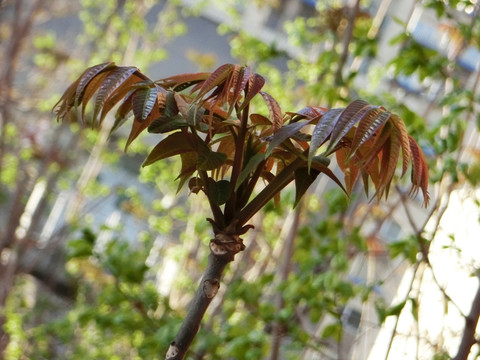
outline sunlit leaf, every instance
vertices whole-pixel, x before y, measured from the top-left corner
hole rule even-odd
[[[420,188],[423,194],[425,206],[428,206],[429,201],[428,186],[428,169],[426,161],[422,151],[419,146],[413,138],[409,135],[411,153],[412,157],[412,171],[411,178],[412,184],[411,193],[413,196],[417,194]]]
[[[265,83],[265,79],[260,75],[256,73],[253,74],[248,77],[248,88],[245,95],[245,98],[242,104],[240,105],[239,110],[242,110],[248,105],[255,95],[257,95],[263,87]]]
[[[313,131],[310,146],[308,157],[308,165],[310,169],[312,160],[320,146],[324,143],[326,139],[330,136],[331,132],[343,110],[342,108],[335,108],[327,111],[321,118],[318,122]]]
[[[205,80],[196,97],[194,102],[202,98],[209,92],[228,78],[232,72],[234,68],[234,64],[224,64],[211,73],[209,77]]]
[[[329,143],[326,152],[330,154],[336,146],[342,139],[356,124],[359,121],[371,110],[377,107],[375,107],[362,100],[356,100],[348,105],[342,113],[336,122],[332,131]]]
[[[246,86],[251,75],[251,71],[250,68],[246,67],[242,67],[240,71],[239,70],[238,78],[236,82],[233,90],[233,94],[232,98],[234,99],[234,103],[233,101],[230,110],[229,108],[229,112],[230,114],[232,110],[235,102],[239,100],[241,96],[241,92],[246,90]]]
[[[265,153],[265,157],[269,157],[275,148],[285,141],[287,139],[293,136],[300,131],[303,127],[309,123],[309,121],[305,121],[303,122],[299,122],[283,126],[278,130],[274,134]]]
[[[276,100],[269,94],[265,92],[261,91],[260,93],[264,99],[266,103],[269,110],[274,132],[281,128],[283,124],[283,114],[280,106]]]
[[[347,161],[348,155],[348,149],[343,148],[334,153],[336,154],[337,162],[340,168],[344,174],[344,178],[346,190],[348,194],[351,194],[353,187],[357,180],[359,175],[360,169],[353,160]]]
[[[352,146],[351,151],[348,158],[351,158],[356,152],[367,140],[371,138],[376,131],[391,117],[391,113],[387,111],[377,108],[373,108],[361,119],[358,125],[352,142]]]
[[[132,98],[132,106],[133,112],[135,119],[141,122],[144,121],[151,112],[156,102],[157,98],[158,90],[156,86],[152,87],[141,88],[136,91],[135,92]]]
[[[393,124],[398,130],[398,135],[401,143],[402,151],[402,159],[403,157],[402,166],[402,177],[406,173],[410,160],[412,156],[410,146],[410,142],[407,130],[405,124],[401,118],[397,115],[392,115],[391,120]]]
[[[120,86],[136,71],[139,70],[135,67],[117,67],[107,75],[100,86],[95,100],[95,104],[93,118],[95,122],[107,98]]]
[[[207,79],[210,75],[210,73],[204,72],[199,73],[187,73],[176,75],[169,77],[163,79],[158,82],[168,88],[170,88],[175,91],[179,92],[191,86],[201,82]]]
[[[109,69],[116,67],[113,62],[107,62],[102,64],[96,65],[89,68],[80,76],[77,86],[76,86],[74,102],[75,106],[78,106],[82,101],[86,87],[90,82],[94,78],[103,71]],[[92,91],[94,92],[98,89],[96,88]]]
[[[382,154],[380,174],[380,189],[378,190],[379,196],[383,195],[384,189],[388,197],[388,190],[397,166],[400,152],[401,144],[399,138],[396,134],[398,131],[395,127],[392,132],[392,136],[388,139],[384,146],[382,150]]]

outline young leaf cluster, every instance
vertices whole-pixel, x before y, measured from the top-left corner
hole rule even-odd
[[[177,155],[181,157],[182,165],[178,178],[180,188],[187,182],[191,192],[203,191],[209,200],[216,225],[223,228],[234,220],[241,227],[271,199],[276,198],[283,188],[294,180],[296,191],[295,204],[320,173],[327,175],[349,194],[360,175],[368,192],[369,182],[373,183],[378,199],[387,194],[396,171],[397,163],[401,162],[401,176],[405,175],[411,163],[412,194],[422,191],[425,204],[428,203],[428,172],[424,156],[416,141],[408,134],[403,119],[382,107],[369,104],[362,100],[355,100],[345,108],[328,109],[317,106],[309,106],[294,112],[283,112],[279,103],[269,94],[261,90],[266,80],[248,67],[231,64],[222,65],[211,73],[190,73],[177,75],[156,81],[151,80],[135,67],[118,66],[111,62],[94,66],[86,70],[65,92],[56,107],[58,118],[86,121],[85,108],[90,101],[93,106],[93,116],[88,122],[95,127],[100,126],[108,113],[116,107],[114,130],[134,115],[126,147],[144,131],[164,135],[145,160],[143,166]],[[254,97],[262,98],[268,109],[268,114],[255,113],[250,103]],[[345,186],[328,166],[333,153],[344,175]],[[261,179],[265,185],[254,197],[254,189]]]

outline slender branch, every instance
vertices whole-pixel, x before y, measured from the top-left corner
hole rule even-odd
[[[359,10],[360,4],[360,0],[353,0],[355,3],[349,5],[349,15],[347,28],[346,28],[344,37],[342,53],[338,63],[335,75],[335,84],[340,86],[343,82],[342,76],[342,72],[349,54],[349,46],[353,38],[353,33],[355,26],[355,21],[357,17]]]
[[[180,360],[184,358],[187,351],[199,329],[201,321],[209,305],[215,296],[220,286],[220,281],[227,264],[233,260],[233,256],[229,254],[219,256],[211,253],[209,259],[207,267],[198,288],[193,300],[190,304],[188,312],[173,342],[171,343],[165,358],[167,360]]]
[[[290,272],[295,241],[300,222],[300,217],[302,209],[302,201],[295,210],[292,223],[283,245],[283,259],[278,273],[278,280],[280,284],[286,281]],[[270,360],[279,360],[280,348],[283,333],[286,331],[285,326],[278,321],[273,323],[272,332],[272,336],[270,354]],[[285,307],[285,301],[281,292],[277,292],[275,300],[277,313]]]
[[[399,325],[400,314],[397,314],[395,322],[389,342],[385,359],[386,360],[388,359],[392,346],[394,339],[397,333],[398,323]],[[410,283],[409,288],[406,294],[405,300],[407,300],[411,291],[412,291],[416,276],[419,269],[421,263],[417,262],[413,271],[412,279]]]

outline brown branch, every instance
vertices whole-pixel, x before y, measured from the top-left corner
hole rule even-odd
[[[480,315],[480,284],[479,284],[474,300],[473,300],[471,309],[469,314],[465,318],[465,325],[460,345],[457,353],[453,360],[465,360],[467,359],[472,347],[476,342],[475,334]]]
[[[165,360],[183,360],[190,346],[200,327],[201,322],[208,307],[218,291],[223,273],[227,265],[233,260],[236,253],[245,249],[245,247],[239,237],[235,232],[235,226],[230,226],[225,230],[218,229],[213,221],[211,221],[215,234],[215,238],[211,240],[210,245],[211,252],[208,259],[208,264],[195,295],[192,301],[189,305],[189,310],[177,334],[168,349]]]

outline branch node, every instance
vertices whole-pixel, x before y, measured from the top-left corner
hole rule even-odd
[[[205,295],[208,299],[211,299],[216,296],[220,286],[218,279],[208,279],[204,281],[203,291]]]
[[[179,354],[179,349],[176,345],[175,342],[172,342],[169,347],[165,358],[166,360],[171,359],[175,357]]]

